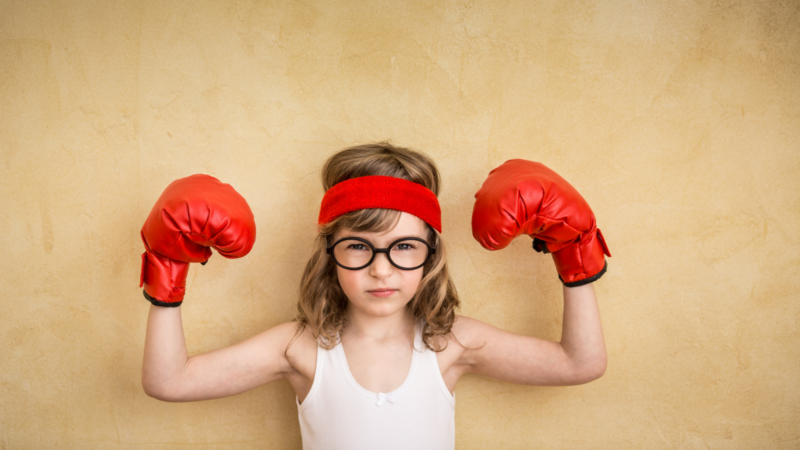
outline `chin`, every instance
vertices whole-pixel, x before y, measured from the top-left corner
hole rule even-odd
[[[378,300],[371,300],[365,305],[355,306],[371,316],[380,317],[388,317],[404,310],[408,302],[388,301],[380,299]]]
[[[373,307],[368,309],[367,313],[373,316],[380,317],[388,317],[396,314],[404,308],[401,307],[399,308],[393,305],[384,305],[380,307]]]

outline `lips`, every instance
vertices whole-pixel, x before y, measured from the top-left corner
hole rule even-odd
[[[384,290],[376,290],[366,291],[369,293],[374,297],[381,298],[387,298],[393,295],[398,290],[394,289],[388,289]]]

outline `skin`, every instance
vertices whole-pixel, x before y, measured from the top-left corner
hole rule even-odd
[[[258,334],[238,344],[203,354],[188,357],[183,333],[180,309],[151,306],[148,321],[142,376],[143,388],[148,395],[164,401],[179,402],[221,398],[241,393],[278,379],[287,379],[302,403],[311,388],[315,372],[317,345],[308,328],[286,350],[296,331],[296,322],[285,323]],[[452,394],[460,377],[470,372],[508,382],[530,385],[578,385],[597,379],[605,372],[607,357],[596,298],[592,283],[576,288],[563,287],[564,311],[561,343],[508,332],[465,316],[458,316],[444,351],[437,353],[438,364],[446,385]],[[340,285],[349,299],[347,314],[348,326],[342,331],[341,340],[350,369],[356,381],[364,388],[373,392],[391,392],[403,383],[410,368],[414,335],[414,320],[406,306],[418,288],[424,270],[404,271],[391,266],[385,254],[378,254],[370,267],[355,271],[337,268]],[[333,237],[353,236],[367,239],[377,248],[383,248],[400,237],[425,237],[425,224],[415,216],[403,212],[397,225],[386,233],[368,233],[345,230]],[[389,298],[378,298],[368,292],[380,288],[398,289]]]
[[[342,343],[351,372],[358,383],[364,388],[373,392],[390,392],[401,385],[409,372],[413,352],[414,328],[414,318],[406,306],[416,292],[422,278],[423,269],[408,271],[395,268],[384,254],[377,254],[371,265],[361,270],[347,270],[337,266],[337,277],[349,301],[346,317],[348,325],[342,333]],[[385,233],[356,233],[346,230],[337,234],[334,241],[346,237],[359,237],[367,239],[377,248],[385,248],[400,237],[416,237],[425,239],[426,231],[424,222],[411,214],[401,213],[399,221],[393,229]],[[398,289],[388,298],[375,297],[368,291],[383,288]]]

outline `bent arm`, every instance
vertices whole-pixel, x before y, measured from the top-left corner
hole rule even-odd
[[[226,397],[238,394],[283,377],[292,369],[285,354],[285,350],[296,329],[295,324],[287,323],[274,327],[235,345],[188,358],[180,313],[181,307],[167,308],[152,305],[149,314],[142,372],[142,385],[147,395],[161,400],[175,402],[195,401]]]
[[[466,371],[518,384],[559,386],[584,384],[602,376],[606,367],[606,352],[595,293],[592,284],[572,288],[564,287],[564,316],[562,328],[562,339],[560,343],[511,333],[473,319],[461,318],[461,324],[453,328],[460,341],[467,343],[460,362]]]

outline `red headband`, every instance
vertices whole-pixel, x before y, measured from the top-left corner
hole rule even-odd
[[[321,206],[318,224],[325,224],[344,214],[362,209],[369,209],[374,208],[400,210],[415,215],[441,233],[441,212],[437,197],[433,192],[421,185],[404,179],[385,176],[366,176],[343,181],[333,186],[324,195]]]

